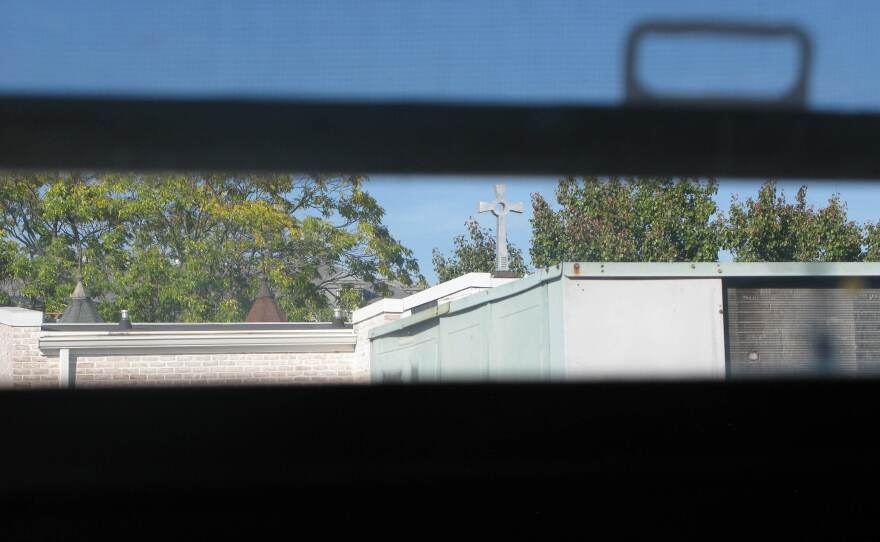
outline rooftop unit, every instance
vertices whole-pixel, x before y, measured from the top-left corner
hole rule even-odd
[[[434,307],[371,330],[371,370],[373,382],[525,380],[534,381],[599,379],[692,378],[717,379],[740,377],[825,374],[851,376],[880,373],[880,263],[606,263],[580,262],[559,264],[519,280]]]

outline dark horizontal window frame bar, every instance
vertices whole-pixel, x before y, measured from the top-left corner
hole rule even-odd
[[[661,175],[763,178],[880,179],[880,114],[843,114],[771,109],[665,109],[626,107],[508,106],[399,103],[343,103],[279,101],[11,97],[0,97],[0,168],[46,168],[141,170],[335,171],[377,174],[594,175]]]
[[[839,475],[841,471],[880,474],[876,458],[880,448],[871,431],[858,430],[876,421],[880,380],[789,380],[779,378],[760,381],[425,385],[154,389],[54,390],[0,393],[0,420],[11,446],[0,447],[0,460],[17,468],[0,470],[0,498],[29,498],[36,494],[78,494],[134,488],[143,491],[234,487],[267,488],[307,488],[330,483],[382,483],[392,480],[421,483],[453,477],[472,481],[489,477],[574,475],[586,480],[600,475],[746,473],[777,476],[780,472]]]

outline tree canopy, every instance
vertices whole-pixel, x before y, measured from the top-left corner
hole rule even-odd
[[[481,228],[478,222],[471,216],[465,223],[467,235],[463,234],[456,236],[453,241],[454,247],[451,255],[446,257],[435,247],[432,260],[435,272],[440,282],[446,281],[470,272],[491,272],[495,270],[496,264],[496,238],[488,228]],[[528,272],[522,251],[508,241],[509,266],[511,271],[521,276]]]
[[[863,230],[861,226],[847,217],[846,205],[837,194],[832,196],[825,207],[818,210],[807,203],[807,186],[801,186],[793,202],[786,201],[785,195],[772,180],[762,185],[756,198],[749,198],[740,203],[735,197],[724,223],[724,246],[731,251],[736,261],[798,261],[802,262],[823,261],[858,261],[862,259]]]
[[[119,309],[127,308],[138,321],[242,321],[257,291],[261,277],[266,276],[289,320],[328,320],[334,303],[352,309],[362,302],[357,291],[333,286],[351,277],[368,283],[381,294],[392,280],[403,285],[425,284],[413,254],[393,237],[383,222],[384,210],[365,189],[365,176],[334,174],[312,175],[216,173],[136,174],[73,172],[6,172],[0,175],[0,279],[16,284],[15,296],[34,308],[60,313],[67,304],[78,275],[82,277],[104,320],[116,321]],[[712,179],[564,177],[558,181],[555,206],[533,193],[532,242],[530,250],[533,264],[542,267],[561,261],[715,261],[723,248],[739,261],[880,261],[880,222],[861,225],[848,218],[846,204],[835,193],[823,208],[809,205],[805,185],[791,202],[772,180],[763,183],[756,196],[741,201],[735,195],[726,214],[716,207],[717,183]],[[448,256],[434,248],[432,262],[439,279],[445,281],[469,272],[492,272],[496,254],[494,234],[470,217]],[[522,275],[529,271],[522,252],[508,242],[511,270]],[[12,301],[0,290],[0,305]]]
[[[241,321],[255,296],[261,276],[267,276],[281,306],[290,320],[328,319],[331,311],[327,296],[339,298],[343,306],[359,302],[353,292],[329,290],[330,285],[352,275],[372,284],[380,292],[387,291],[388,280],[407,285],[424,281],[412,252],[396,241],[382,222],[384,210],[364,188],[365,177],[352,175],[214,174],[11,173],[0,176],[3,244],[0,248],[0,266],[23,284],[22,292],[33,306],[61,312],[80,272],[92,296],[100,299],[99,310],[107,321],[117,320],[119,308],[128,308],[133,319],[144,321]]]
[[[659,178],[601,179],[596,177],[567,177],[559,180],[556,197],[560,209],[556,210],[539,194],[532,194],[533,216],[531,220],[533,231],[531,254],[534,265],[544,267],[563,261],[697,261],[716,260],[721,243],[720,226],[714,217],[717,210],[713,197],[717,192],[717,183],[713,180]]]
[[[755,198],[749,197],[743,203],[734,195],[728,214],[720,213],[714,201],[718,185],[713,179],[583,178],[566,177],[559,180],[557,191],[557,210],[538,194],[533,194],[533,236],[531,254],[535,266],[546,266],[561,261],[717,261],[720,248],[728,250],[736,261],[880,261],[880,223],[862,226],[848,218],[846,205],[837,194],[832,195],[826,206],[818,209],[807,203],[807,186],[800,187],[794,201],[790,202],[772,179],[763,183]]]

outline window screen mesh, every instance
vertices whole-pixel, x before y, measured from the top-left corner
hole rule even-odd
[[[160,0],[144,3],[46,1],[5,3],[0,11],[0,93],[61,93],[164,96],[231,96],[385,100],[617,104],[623,97],[623,50],[628,30],[641,21],[692,19],[796,24],[810,34],[814,47],[814,71],[808,101],[814,109],[875,110],[880,103],[874,71],[880,6],[874,2],[764,1],[585,2],[574,0],[535,2],[500,2],[393,0],[270,2],[185,2]],[[739,92],[776,90],[792,69],[790,51],[745,44],[739,47],[700,41],[693,43],[656,44],[644,54],[645,73],[657,87],[696,92],[709,89]]]

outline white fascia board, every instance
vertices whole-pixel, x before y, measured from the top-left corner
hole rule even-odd
[[[391,313],[398,314],[403,312],[403,299],[384,298],[362,308],[355,310],[352,314],[351,320],[353,324],[357,324],[366,320],[385,313]]]
[[[469,273],[437,285],[407,297],[403,299],[403,308],[405,311],[432,301],[439,300],[466,289],[473,288],[491,288],[494,286],[493,281],[499,279],[493,279],[490,273]]]
[[[352,329],[332,330],[246,330],[208,331],[136,331],[125,332],[93,331],[45,331],[41,334],[39,346],[42,352],[53,355],[62,349],[69,349],[79,355],[171,353],[203,353],[314,352],[318,353],[353,352],[355,348],[356,338]]]
[[[408,316],[412,308],[434,301],[442,303],[459,292],[470,289],[488,289],[518,280],[513,278],[495,278],[489,273],[469,273],[401,299],[392,299],[388,298],[377,301],[352,313],[352,323],[357,324],[382,313],[393,313]]]

